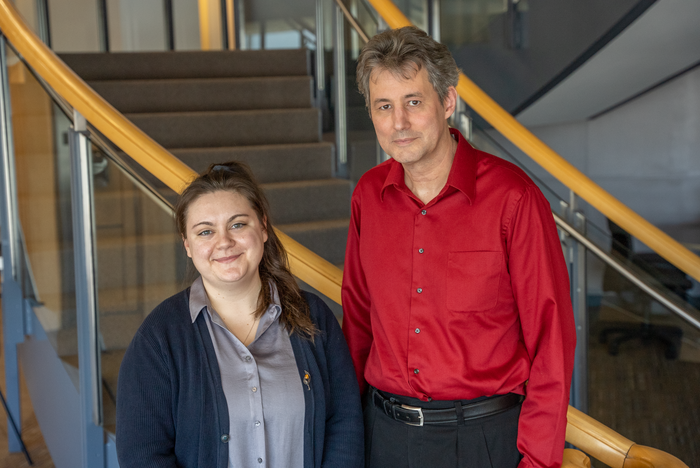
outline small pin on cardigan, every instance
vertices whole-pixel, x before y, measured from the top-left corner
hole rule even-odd
[[[308,371],[305,370],[304,372],[304,376],[303,381],[309,391],[310,391],[310,379],[311,377]]]

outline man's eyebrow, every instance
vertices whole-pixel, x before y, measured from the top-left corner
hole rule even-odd
[[[414,93],[410,93],[403,96],[402,99],[419,98],[423,98],[423,94],[420,92],[412,92]],[[377,104],[386,102],[390,102],[390,100],[386,98],[378,98],[374,100],[373,99],[373,104]]]

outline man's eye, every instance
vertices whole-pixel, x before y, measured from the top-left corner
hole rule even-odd
[[[422,102],[418,100],[411,100],[410,102],[409,100],[409,105],[412,106],[416,106],[420,104]]]
[[[380,110],[386,110],[390,108],[390,105],[388,104],[381,106],[377,109]]]

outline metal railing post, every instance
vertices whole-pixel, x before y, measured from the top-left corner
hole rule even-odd
[[[336,148],[336,176],[342,177],[349,173],[348,167],[347,142],[347,114],[346,71],[344,15],[340,7],[336,4],[335,8],[334,35],[334,71],[336,82],[335,110]]]
[[[73,124],[70,131],[72,215],[73,221],[76,291],[79,368],[79,384],[82,420],[81,431],[83,468],[104,467],[104,438],[102,424],[101,380],[99,335],[99,318],[97,312],[96,269],[93,190],[91,163],[91,145],[88,139],[85,118],[74,110]]]
[[[14,148],[11,123],[11,108],[5,37],[0,31],[0,155],[1,159],[0,170],[1,183],[0,206],[1,215],[0,222],[2,233],[2,296],[3,346],[5,365],[6,399],[8,412],[20,427],[21,424],[20,409],[19,374],[17,344],[24,342],[24,307],[22,295],[21,275],[19,259],[18,210],[15,166],[14,161]],[[19,452],[22,446],[20,439],[13,432],[8,430],[8,442],[10,452]],[[7,427],[12,427],[9,415]]]
[[[173,4],[172,0],[164,0],[164,16],[166,49],[170,51],[175,51],[175,33]],[[224,28],[223,30],[225,35],[226,28]],[[225,22],[225,15],[224,20]]]
[[[98,6],[98,17],[100,32],[99,30],[100,42],[100,50],[103,52],[110,52],[109,24],[108,17],[108,11],[107,0],[98,0],[97,4]],[[47,20],[48,22],[48,15]]]
[[[316,0],[316,23],[315,27],[316,31],[315,73],[316,79],[316,102],[319,109],[323,105],[325,94],[325,11],[324,4],[325,0]]]
[[[38,33],[39,38],[49,47],[51,47],[50,21],[48,0],[36,0],[36,4]]]
[[[572,304],[575,322],[577,341],[574,362],[574,369],[572,378],[570,404],[577,409],[585,413],[588,413],[588,322],[586,272],[586,260],[587,252],[584,246],[568,235],[571,293]],[[570,200],[568,213],[571,223],[581,234],[585,235],[586,220],[582,212],[577,209],[578,204],[576,194],[570,191]]]
[[[441,40],[441,0],[430,0],[429,4],[429,30],[431,36],[435,41],[440,42]]]

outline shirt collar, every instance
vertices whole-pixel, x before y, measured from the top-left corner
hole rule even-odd
[[[190,288],[189,309],[192,322],[193,324],[201,312],[207,308],[211,311],[212,309],[211,304],[206,293],[201,276],[199,276],[192,284]],[[273,315],[270,318],[274,321],[281,313],[281,308],[278,291],[274,282],[270,282],[272,302],[266,311],[263,315],[269,314]]]
[[[449,128],[450,134],[457,139],[458,145],[446,185],[453,187],[463,193],[469,199],[470,204],[474,202],[476,179],[476,157],[475,150],[457,129]],[[403,166],[392,159],[390,163],[390,168],[380,192],[380,199],[383,201],[384,192],[387,187],[393,186],[400,190],[405,191],[408,189],[405,183]],[[444,189],[441,193],[445,193]]]

